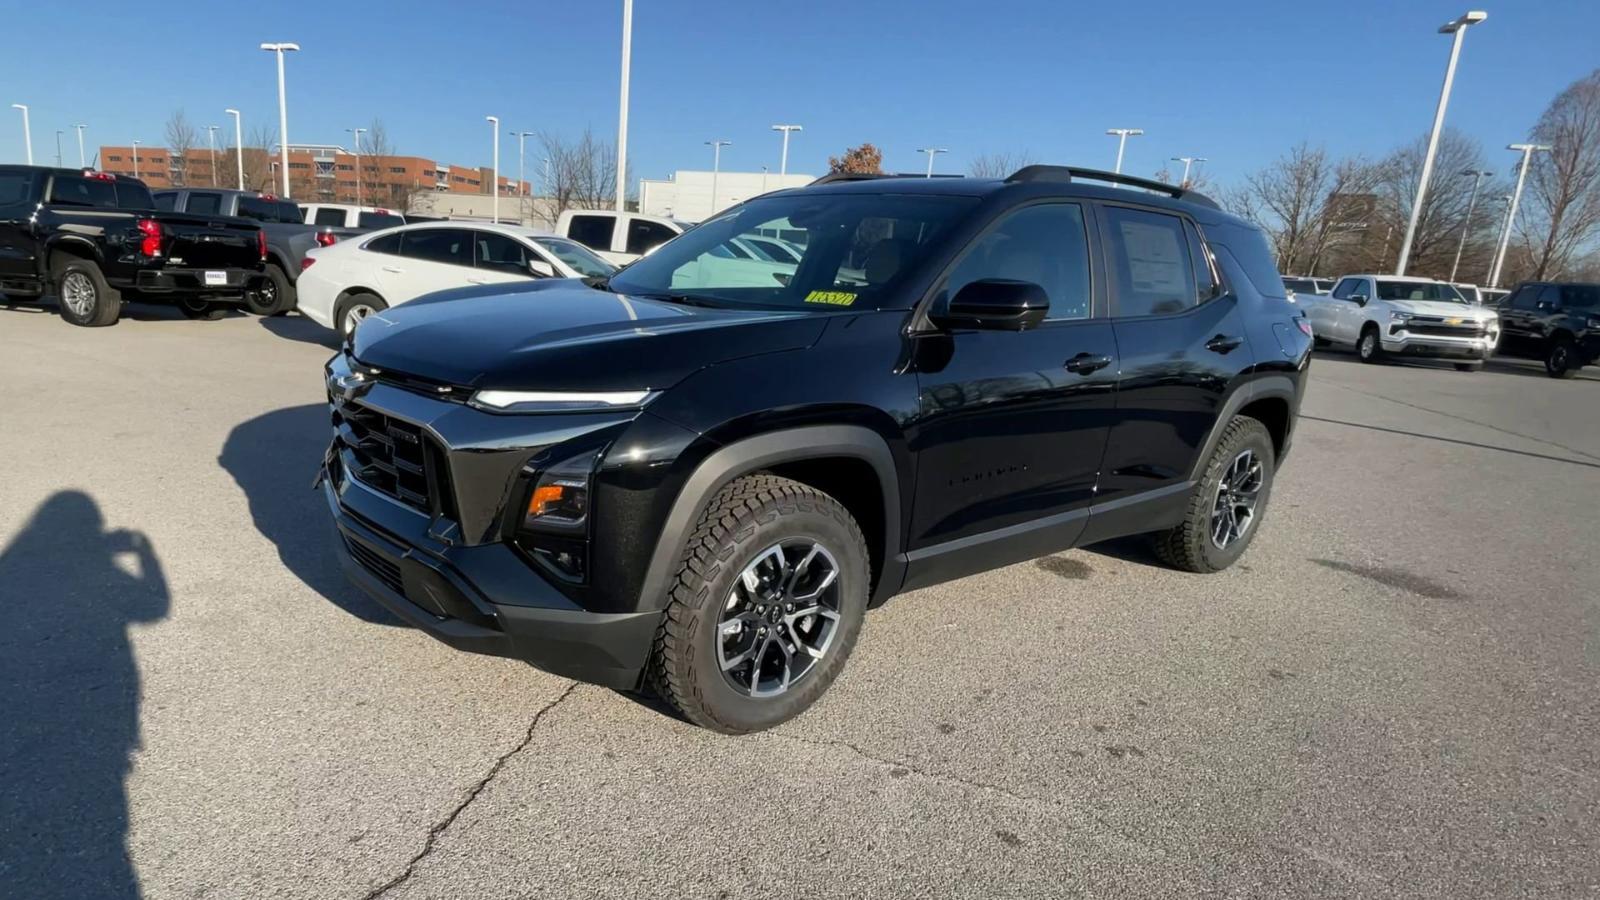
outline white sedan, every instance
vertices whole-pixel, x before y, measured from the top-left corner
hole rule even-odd
[[[297,283],[299,312],[345,337],[362,319],[376,312],[439,291],[487,284],[523,282],[531,278],[610,276],[617,268],[581,245],[566,238],[515,225],[440,221],[405,225],[380,231],[307,252]]]

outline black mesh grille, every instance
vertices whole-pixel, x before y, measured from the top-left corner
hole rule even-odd
[[[349,474],[368,486],[428,515],[445,513],[441,498],[445,481],[443,455],[420,427],[390,416],[355,401],[335,402],[332,414],[334,427],[341,445],[350,452]]]
[[[354,560],[396,593],[404,593],[401,572],[397,564],[361,543],[347,538],[345,542]]]

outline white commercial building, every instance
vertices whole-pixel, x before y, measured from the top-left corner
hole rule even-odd
[[[640,179],[639,211],[644,214],[670,217],[691,222],[703,221],[719,211],[764,193],[784,188],[803,186],[816,179],[814,175],[793,173],[781,176],[776,173],[722,171],[715,175],[715,195],[713,199],[713,172],[678,170],[667,180]]]

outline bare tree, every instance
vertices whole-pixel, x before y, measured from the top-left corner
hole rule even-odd
[[[1531,256],[1532,269],[1526,276],[1533,280],[1561,277],[1572,264],[1575,254],[1600,232],[1600,70],[1596,70],[1558,94],[1537,122],[1532,135],[1534,142],[1552,147],[1549,152],[1536,154],[1528,176],[1526,206],[1527,213],[1522,225],[1522,238]]]
[[[165,132],[172,183],[176,186],[186,186],[189,182],[189,177],[191,161],[190,156],[197,142],[197,131],[188,121],[183,110],[178,108],[166,122]]]
[[[1261,170],[1247,176],[1238,209],[1267,230],[1273,242],[1280,271],[1298,273],[1300,264],[1309,262],[1317,223],[1332,182],[1333,169],[1323,148],[1313,148],[1302,142]]]
[[[414,195],[427,189],[416,182],[407,183],[403,176],[391,172],[397,152],[382,120],[376,118],[370,122],[366,133],[361,140],[360,176],[363,190],[363,203],[397,209],[403,212],[408,212]]]
[[[1027,151],[984,154],[976,157],[969,162],[969,175],[980,178],[1005,178],[1022,168],[1037,163],[1036,158]]]
[[[256,191],[272,191],[277,183],[275,164],[277,160],[272,154],[272,148],[277,139],[276,129],[268,125],[262,124],[253,127],[249,133],[243,152],[247,188]]]
[[[1408,273],[1441,278],[1448,277],[1467,212],[1473,179],[1462,174],[1467,171],[1483,169],[1485,165],[1479,143],[1448,127],[1441,134],[1431,181],[1428,186],[1412,243]],[[1383,199],[1379,209],[1390,217],[1397,234],[1403,236],[1416,197],[1426,148],[1426,136],[1419,136],[1416,140],[1392,153],[1380,163],[1376,189]]]
[[[615,144],[595,137],[587,127],[577,140],[568,140],[552,132],[542,132],[537,135],[546,157],[549,161],[548,208],[544,211],[552,221],[567,209],[596,209],[608,207],[614,200],[617,173]]]

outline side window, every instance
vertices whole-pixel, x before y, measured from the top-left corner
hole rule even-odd
[[[1576,309],[1593,310],[1600,308],[1600,287],[1592,284],[1565,285],[1561,289],[1561,305],[1568,310]]]
[[[368,251],[395,255],[399,255],[401,251],[401,240],[404,232],[385,235],[368,241],[362,248]]]
[[[322,207],[315,210],[313,224],[321,226],[343,227],[346,219],[345,211],[341,209]]]
[[[218,193],[204,192],[190,192],[186,206],[186,212],[198,214],[214,215],[220,212],[221,205],[221,197]]]
[[[1330,296],[1334,299],[1348,299],[1353,292],[1357,280],[1350,278],[1343,278],[1336,285]]]
[[[273,203],[261,198],[249,196],[243,196],[239,197],[237,216],[261,222],[273,221]]]
[[[567,237],[595,250],[610,251],[616,218],[611,216],[583,215],[574,215],[570,220]]]
[[[473,266],[472,232],[462,229],[424,229],[415,231],[404,232],[401,254],[406,257],[446,264],[465,266]]]
[[[501,234],[490,232],[477,231],[473,233],[476,252],[476,267],[521,274],[528,274],[527,263],[529,251],[519,242]]]
[[[116,188],[110,180],[67,175],[55,177],[52,181],[49,202],[55,204],[101,208],[117,208]]]
[[[1514,291],[1505,303],[1513,308],[1529,310],[1536,308],[1536,303],[1540,289],[1540,285],[1522,285]]]
[[[299,224],[303,224],[303,219],[300,208],[295,203],[284,201],[279,201],[277,205],[277,220],[284,223]]]
[[[176,207],[177,194],[169,192],[158,193],[153,195],[156,209],[164,211],[174,211]]]
[[[1010,214],[971,247],[946,279],[946,293],[951,298],[970,282],[985,279],[1000,279],[1032,282],[1043,288],[1049,300],[1049,319],[1082,319],[1090,316],[1091,297],[1088,248],[1082,208],[1079,204],[1051,203],[1027,207]]]
[[[1559,308],[1560,304],[1560,288],[1556,285],[1544,285],[1538,297],[1537,303],[1540,309],[1550,310]]]
[[[648,220],[635,218],[629,221],[626,250],[630,254],[642,254],[677,236],[677,232],[662,224]]]
[[[1219,285],[1208,250],[1193,224],[1186,221],[1184,227],[1194,268],[1198,292],[1199,302],[1203,303],[1219,294]]]
[[[1198,305],[1199,295],[1182,219],[1175,216],[1108,205],[1105,209],[1111,238],[1112,277],[1116,290],[1118,317],[1130,317],[1178,313]]]

